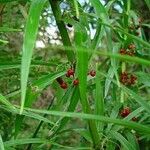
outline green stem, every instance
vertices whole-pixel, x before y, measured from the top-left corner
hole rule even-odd
[[[61,19],[61,11],[60,9],[58,0],[49,0],[49,2],[51,6],[56,22],[57,25],[62,39],[63,44],[66,48],[66,53],[69,61],[73,62],[74,60],[74,54],[72,50],[71,49],[69,50],[67,49],[72,47],[72,46],[67,30],[65,24]]]

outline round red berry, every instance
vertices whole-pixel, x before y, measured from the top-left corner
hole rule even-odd
[[[96,71],[92,70],[88,73],[93,77],[96,75]]]
[[[126,54],[126,50],[122,48],[122,50],[121,48],[119,52],[121,55],[125,55]]]
[[[132,84],[132,85],[136,83],[137,77],[135,75],[131,75],[130,78],[130,82],[129,80],[130,84]]]
[[[60,77],[59,77],[55,80],[60,84],[62,84],[64,82],[62,78]]]
[[[126,72],[122,72],[120,76],[120,82],[125,85],[126,84],[128,83],[128,78],[129,80],[128,73]]]
[[[74,70],[72,69],[68,69],[67,74],[66,72],[66,77],[74,76]]]
[[[122,117],[127,117],[130,113],[131,111],[129,107],[127,107],[123,109],[120,114]]]
[[[67,89],[68,86],[66,82],[64,82],[60,84],[60,87],[63,89]]]
[[[75,86],[79,84],[79,80],[77,79],[76,78],[73,82],[73,86],[74,84]]]

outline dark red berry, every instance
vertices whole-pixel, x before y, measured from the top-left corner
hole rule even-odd
[[[125,107],[120,113],[120,114],[123,118],[128,116],[129,115],[131,111],[129,107]]]
[[[67,74],[66,72],[66,77],[74,76],[74,70],[72,69],[68,69]]]
[[[125,85],[126,84],[128,83],[128,78],[129,80],[128,73],[126,72],[122,72],[120,76],[120,82]]]
[[[131,85],[135,84],[135,83],[137,79],[138,78],[134,75],[131,75],[130,78],[130,84],[133,84]]]
[[[121,55],[125,55],[126,54],[126,50],[122,48],[122,50],[121,48],[119,52]]]
[[[76,78],[73,82],[73,86],[74,84],[75,86],[79,84],[79,80],[77,79]]]
[[[92,70],[89,72],[89,76],[90,74],[93,78],[96,74],[96,71]]]
[[[59,84],[62,84],[64,82],[62,78],[60,77],[59,77],[56,79]]]
[[[62,82],[64,83],[60,84],[60,87],[64,89],[67,89],[68,86],[66,82]]]

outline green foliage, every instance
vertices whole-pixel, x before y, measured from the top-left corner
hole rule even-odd
[[[150,62],[149,25],[150,21],[147,12],[149,12],[150,6],[149,0],[141,1],[136,9],[134,5],[135,1],[117,0],[103,1],[90,0],[86,3],[79,0],[42,0],[10,0],[0,0],[0,95],[0,149],[13,150],[39,150],[74,149],[99,150],[103,149],[110,150],[141,150],[144,146],[145,150],[150,150],[150,101],[150,75]],[[145,13],[141,14],[139,8],[145,8]],[[72,71],[70,76],[67,72]]]

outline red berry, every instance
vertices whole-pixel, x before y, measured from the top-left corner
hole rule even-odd
[[[135,84],[135,83],[137,79],[138,78],[134,75],[131,75],[130,77],[130,81],[128,82],[132,85]]]
[[[59,84],[62,84],[64,82],[62,78],[60,77],[59,77],[56,79]]]
[[[121,55],[125,55],[126,54],[126,50],[122,48],[122,50],[121,48],[119,52]]]
[[[68,69],[67,74],[66,72],[66,77],[74,76],[74,70],[72,69]]]
[[[130,113],[131,112],[129,107],[127,107],[123,109],[120,114],[123,118],[128,116]]]
[[[76,78],[73,82],[73,86],[74,84],[75,86],[79,84],[79,80],[77,79]]]
[[[88,73],[93,77],[96,75],[96,71],[92,70]]]
[[[120,82],[125,85],[126,84],[128,83],[128,78],[129,80],[128,73],[126,72],[122,72],[120,76]]]
[[[67,89],[68,86],[66,82],[62,82],[64,83],[60,84],[60,87],[64,89]]]

